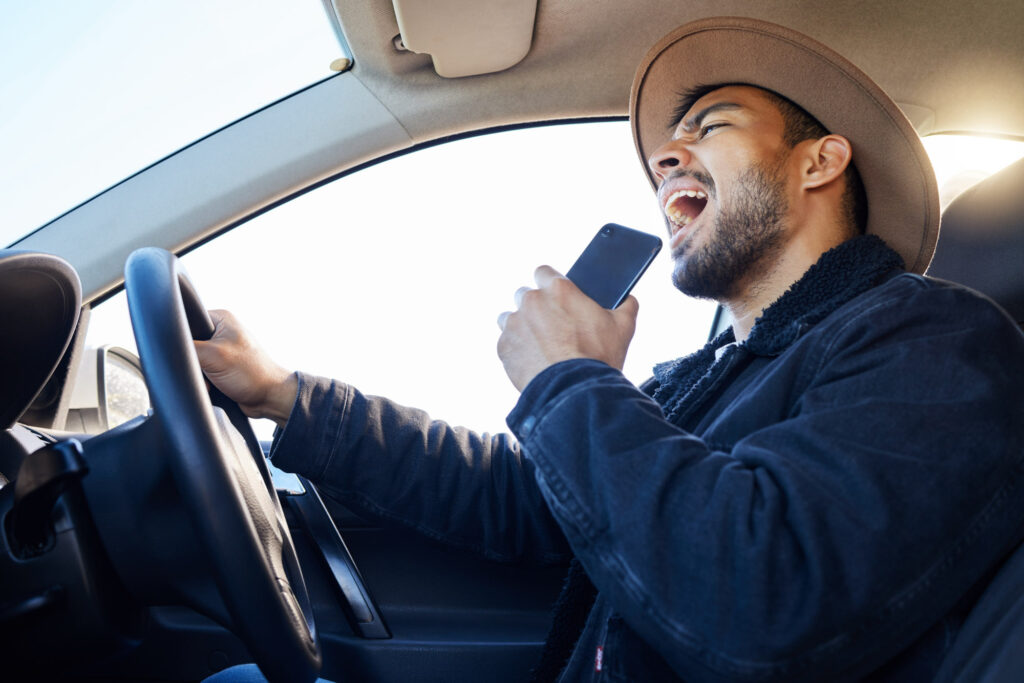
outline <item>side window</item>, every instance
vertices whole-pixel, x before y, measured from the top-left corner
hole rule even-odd
[[[461,140],[407,154],[329,183],[259,216],[182,258],[207,306],[232,310],[281,365],[341,379],[363,390],[427,410],[434,417],[482,431],[501,431],[517,396],[495,353],[498,314],[512,308],[515,289],[533,283],[533,268],[546,263],[564,273],[600,226],[611,221],[664,236],[664,224],[635,154],[626,122],[608,122],[528,128]],[[654,363],[688,353],[703,344],[710,327],[715,305],[681,296],[671,285],[668,250],[664,249],[634,292],[642,307],[625,372],[634,382],[644,381]],[[122,294],[95,309],[88,343],[130,345]],[[257,427],[260,436],[269,436],[270,422]]]

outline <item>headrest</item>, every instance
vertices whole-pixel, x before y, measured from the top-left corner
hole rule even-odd
[[[55,256],[38,253],[0,249],[0,374],[3,390],[0,394],[0,430],[9,428],[25,410],[43,387],[61,359],[72,337],[79,318],[81,303],[81,288],[78,275],[67,262]]]
[[[962,193],[948,207],[942,217],[940,237],[928,275],[960,283],[985,294],[1005,309],[1020,323],[1024,323],[1024,158]]]

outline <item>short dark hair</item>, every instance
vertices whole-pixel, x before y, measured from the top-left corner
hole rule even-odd
[[[784,123],[783,140],[790,148],[807,139],[817,139],[829,134],[828,130],[814,117],[801,107],[789,99],[775,92],[759,86],[745,83],[723,83],[696,86],[680,94],[670,127],[674,128],[699,99],[711,92],[728,86],[740,86],[756,88],[768,97],[776,106],[783,118]],[[850,163],[844,173],[845,188],[841,207],[848,224],[855,228],[858,234],[863,234],[866,230],[868,209],[866,193],[859,173],[854,163]]]

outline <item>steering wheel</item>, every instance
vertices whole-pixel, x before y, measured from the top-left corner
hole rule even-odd
[[[132,324],[156,419],[169,456],[173,478],[229,616],[228,628],[241,638],[269,681],[305,681],[315,679],[323,660],[309,600],[290,533],[260,446],[240,408],[214,388],[208,393],[191,340],[211,338],[215,328],[177,257],[162,249],[146,248],[132,252],[125,267],[125,285]]]

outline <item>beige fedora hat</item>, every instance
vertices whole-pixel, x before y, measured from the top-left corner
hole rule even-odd
[[[863,72],[832,50],[805,35],[778,25],[750,18],[724,17],[699,20],[682,26],[663,38],[649,51],[636,72],[630,97],[630,118],[636,148],[652,185],[657,183],[646,163],[651,154],[671,137],[671,119],[681,93],[696,86],[741,82],[769,89],[790,99],[819,120],[830,132],[845,136],[852,144],[854,162],[862,178],[868,199],[868,232],[879,236],[901,255],[909,271],[922,274],[930,262],[938,236],[940,212],[937,185],[931,164],[916,132],[897,105]]]

